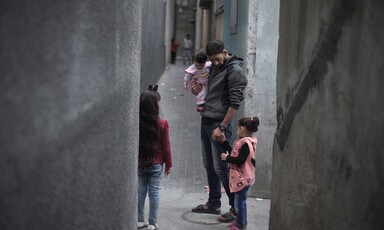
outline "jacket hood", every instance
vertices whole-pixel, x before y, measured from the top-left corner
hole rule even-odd
[[[228,65],[239,64],[241,67],[244,60],[241,58],[235,55],[229,54],[230,55],[230,59],[229,57],[224,65]]]

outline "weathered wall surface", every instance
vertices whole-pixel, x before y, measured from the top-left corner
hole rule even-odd
[[[0,230],[35,229],[91,229],[136,229],[136,212],[130,211],[136,207],[136,172],[138,133],[138,107],[140,64],[140,49],[142,1],[69,1],[51,2],[50,1],[2,1],[0,9],[0,119],[2,123],[0,127]]]
[[[250,1],[248,9],[247,38],[246,70],[248,81],[248,85],[245,94],[245,116],[258,116],[260,120],[259,130],[256,134],[258,139],[256,159],[256,181],[251,193],[258,197],[270,198],[271,194],[272,162],[272,154],[273,140],[276,129],[276,79],[277,57],[278,35],[279,0],[262,0],[258,1]]]
[[[278,60],[277,89],[278,125],[274,147],[271,209],[270,218],[270,230],[289,229],[357,229],[384,229],[383,206],[384,174],[383,170],[384,160],[382,145],[384,134],[384,105],[382,101],[384,94],[383,62],[384,46],[382,42],[384,37],[383,20],[384,2],[379,0],[364,1],[360,0],[312,1],[281,1],[280,12],[280,36]]]
[[[237,55],[244,59],[244,68],[248,81],[248,85],[245,91],[245,100],[234,122],[244,116],[258,116],[260,120],[259,130],[255,135],[258,139],[256,159],[256,182],[250,192],[251,196],[270,198],[271,190],[272,164],[272,152],[273,140],[276,129],[276,73],[278,30],[279,0],[237,1],[237,33],[231,33],[230,28],[230,14],[233,1],[227,0],[224,3],[225,24],[224,27],[224,41],[227,49]]]
[[[142,20],[142,30],[141,45],[142,49],[141,58],[141,81],[140,79],[141,87],[140,86],[141,91],[147,89],[149,84],[156,84],[160,78],[164,71],[166,63],[165,46],[165,33],[166,29],[165,25],[166,15],[165,17],[166,9],[166,2],[162,0],[142,0],[143,7]],[[139,47],[140,43],[138,39],[137,44]]]

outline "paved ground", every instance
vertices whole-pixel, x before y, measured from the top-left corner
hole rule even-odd
[[[166,229],[177,230],[181,229],[192,230],[210,229],[214,230],[219,229],[228,229],[226,224],[219,223],[217,220],[218,215],[204,214],[198,214],[190,212],[192,207],[206,202],[208,195],[204,189],[207,184],[205,173],[201,158],[200,133],[200,115],[195,109],[195,98],[190,91],[184,92],[183,85],[184,70],[187,66],[182,65],[181,61],[177,60],[176,65],[169,65],[159,81],[159,91],[162,97],[160,104],[161,108],[161,116],[169,121],[170,129],[171,146],[173,157],[173,172],[167,177],[162,179],[162,189],[160,195],[160,205],[158,221],[159,229]],[[248,230],[268,230],[270,201],[254,198],[247,198],[248,210]],[[222,213],[229,211],[228,199],[225,193],[223,193],[222,204]]]

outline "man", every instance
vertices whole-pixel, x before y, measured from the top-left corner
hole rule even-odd
[[[202,150],[202,156],[204,167],[206,168],[209,188],[209,198],[207,203],[199,205],[191,210],[193,212],[202,213],[221,214],[221,184],[222,184],[229,199],[229,203],[231,207],[229,212],[219,216],[218,221],[226,223],[234,221],[236,214],[234,207],[234,194],[230,193],[229,186],[227,164],[225,161],[221,161],[220,156],[224,151],[221,145],[224,134],[227,140],[231,140],[232,131],[231,122],[244,98],[243,92],[247,84],[247,80],[242,68],[242,59],[228,53],[222,41],[217,40],[208,42],[206,47],[206,51],[208,58],[212,63],[211,71],[208,80],[208,89],[204,107],[204,112],[202,112],[201,132]],[[192,87],[192,93],[196,94],[201,91],[201,86],[195,83]]]
[[[183,62],[184,66],[185,64],[189,65],[192,64],[191,57],[192,53],[191,52],[193,44],[192,45],[191,35],[189,34],[187,34],[185,38],[183,40]]]

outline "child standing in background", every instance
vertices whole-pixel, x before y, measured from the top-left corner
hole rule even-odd
[[[168,120],[164,120],[159,117],[159,108],[160,94],[157,92],[158,86],[153,87],[150,85],[148,89],[143,92],[140,97],[140,105],[139,142],[139,151],[138,174],[138,229],[145,228],[152,230],[158,229],[157,220],[157,214],[159,206],[159,192],[163,170],[166,177],[171,172],[172,160],[170,145]],[[149,216],[148,221],[145,220],[144,215],[145,200],[148,193],[149,200]]]
[[[171,43],[171,64],[175,64],[176,62],[176,56],[177,50],[180,45],[176,39],[174,38],[172,38]]]
[[[235,194],[234,202],[235,210],[237,214],[234,222],[230,224],[230,230],[237,230],[246,229],[247,223],[247,207],[246,202],[247,194],[252,184],[254,184],[255,156],[257,140],[256,137],[252,137],[253,133],[258,130],[259,122],[258,117],[247,117],[240,119],[237,125],[237,134],[239,138],[234,144],[233,150],[225,138],[225,134],[222,144],[226,152],[221,154],[221,160],[225,161],[229,163],[229,182],[230,192]]]
[[[184,37],[182,46],[183,50],[183,64],[191,64],[191,50],[193,46],[193,43],[191,39],[191,35],[190,34],[186,34],[185,39]]]
[[[197,109],[195,109],[199,112],[203,112],[204,110],[204,106],[207,88],[209,72],[210,72],[211,62],[206,60],[208,60],[208,58],[206,54],[203,50],[197,50],[193,53],[192,58],[193,64],[186,69],[185,72],[186,73],[184,79],[184,89],[187,90],[188,88],[188,83],[192,81],[194,83],[198,83],[202,85],[202,91],[196,95],[196,99]]]

